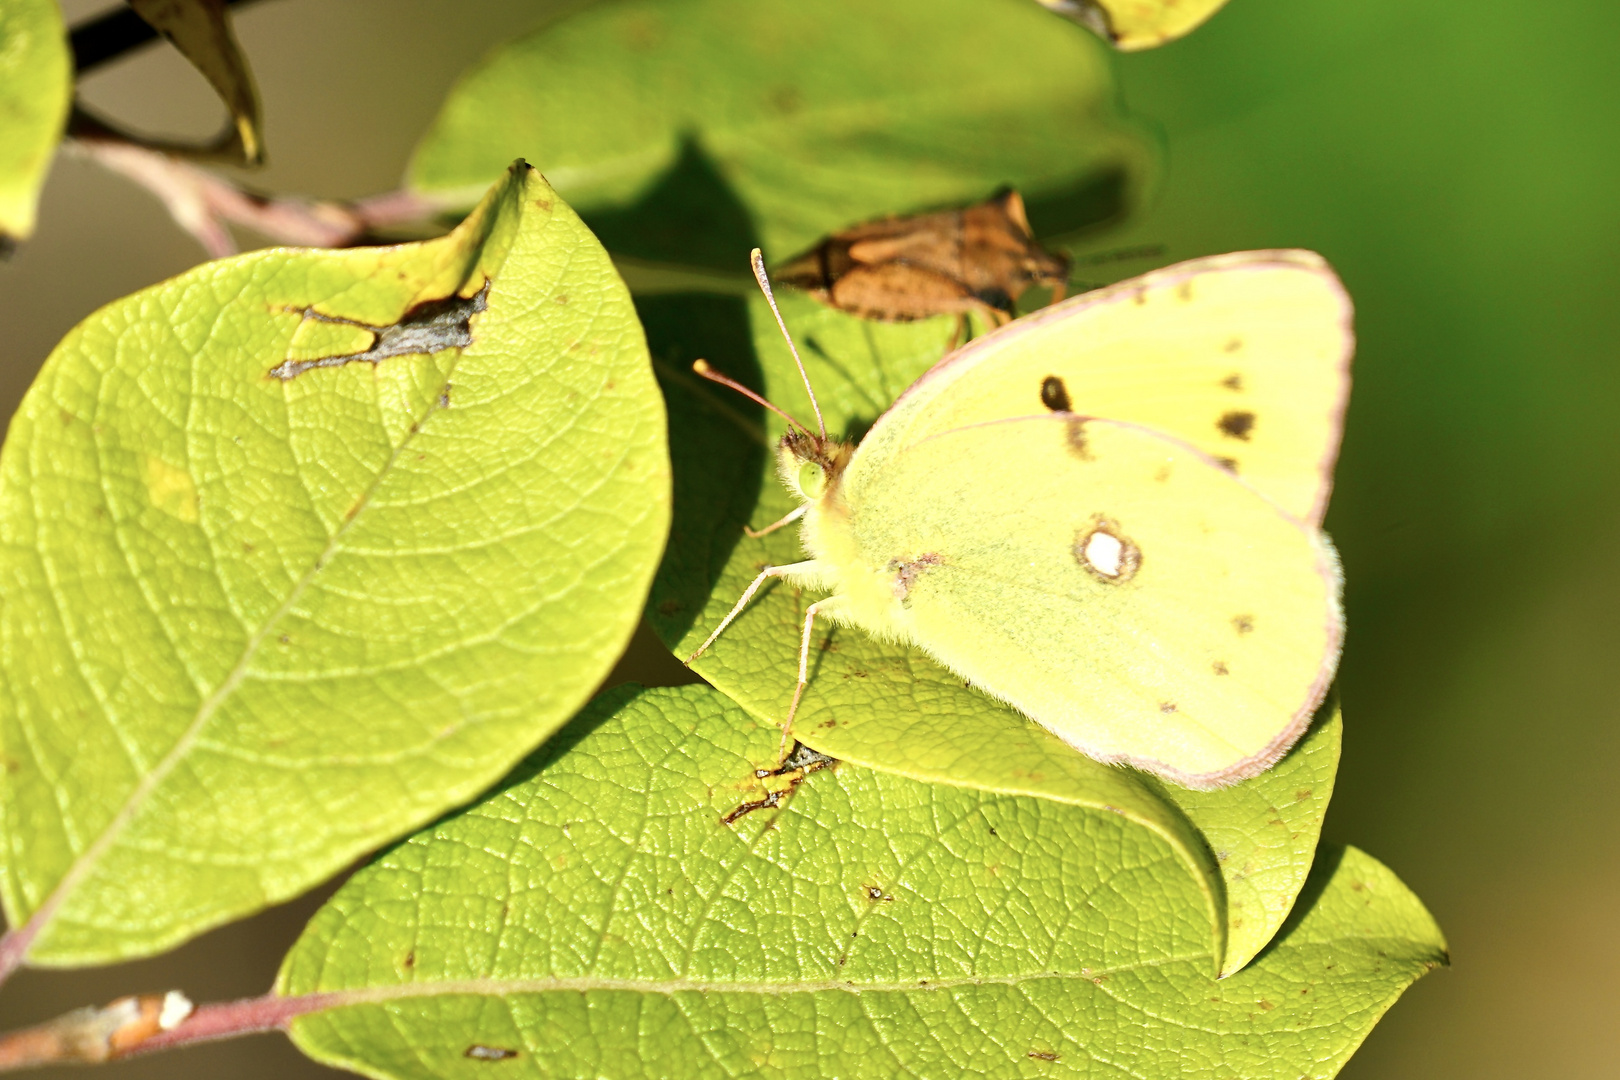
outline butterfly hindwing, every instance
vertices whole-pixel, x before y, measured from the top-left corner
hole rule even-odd
[[[845,492],[855,544],[870,570],[892,576],[892,608],[869,621],[899,629],[982,690],[1007,701],[1083,751],[1103,760],[1129,761],[1190,786],[1208,787],[1258,773],[1298,737],[1325,691],[1337,656],[1340,628],[1336,566],[1324,541],[1193,448],[1135,425],[1049,413],[1043,416],[969,426],[917,441],[873,471],[850,471]]]

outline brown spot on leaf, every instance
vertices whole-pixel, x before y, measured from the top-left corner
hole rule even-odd
[[[1032,1050],[1027,1053],[1027,1057],[1033,1059],[1057,1063],[1062,1060],[1056,1053],[1049,1051],[1040,1051]]]

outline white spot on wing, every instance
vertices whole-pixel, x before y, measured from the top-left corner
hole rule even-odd
[[[1100,581],[1112,584],[1128,581],[1135,576],[1142,562],[1142,552],[1120,529],[1117,523],[1101,515],[1095,515],[1089,526],[1079,531],[1073,549],[1074,556],[1081,567]]]
[[[1083,554],[1093,570],[1109,578],[1115,578],[1119,576],[1124,547],[1118,538],[1106,532],[1098,530],[1087,539]]]

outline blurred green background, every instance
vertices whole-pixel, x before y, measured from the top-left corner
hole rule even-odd
[[[1167,164],[1154,204],[1103,244],[1165,243],[1169,260],[1266,245],[1314,247],[1335,263],[1357,301],[1360,342],[1346,443],[1329,524],[1345,559],[1350,633],[1341,682],[1346,711],[1345,761],[1326,836],[1363,847],[1398,871],[1436,913],[1452,944],[1455,968],[1423,980],[1397,1005],[1342,1076],[1357,1078],[1611,1077],[1620,1074],[1620,919],[1620,787],[1609,777],[1620,756],[1620,513],[1620,63],[1620,8],[1591,0],[1528,8],[1504,1],[1234,0],[1188,40],[1116,61],[1125,108],[1161,133]],[[538,0],[274,0],[245,9],[237,23],[266,99],[271,166],[251,180],[266,189],[342,197],[389,189],[458,71],[562,5]],[[8,414],[55,340],[95,306],[190,266],[202,256],[149,196],[79,160],[59,160],[46,194],[38,236],[0,268],[0,403]],[[180,986],[201,1000],[261,993],[315,901],[308,898],[149,962],[90,973],[25,972],[0,1000],[6,1028],[128,992]],[[200,79],[167,51],[155,48],[91,78],[90,102],[153,131],[211,135],[219,116]],[[108,1076],[329,1076],[272,1036],[114,1066]],[[649,681],[667,672],[644,637],[624,670]],[[102,6],[72,0],[70,19]]]

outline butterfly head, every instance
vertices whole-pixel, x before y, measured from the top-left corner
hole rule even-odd
[[[822,499],[835,489],[853,451],[851,444],[789,428],[780,441],[777,453],[778,473],[785,486],[802,501],[811,502]]]

